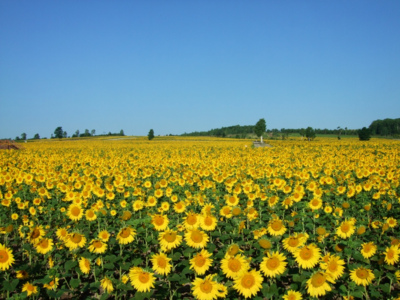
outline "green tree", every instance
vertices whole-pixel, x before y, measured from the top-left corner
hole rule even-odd
[[[22,140],[26,140],[27,138],[27,134],[26,133],[22,133],[21,136],[21,137]]]
[[[266,130],[266,122],[264,118],[261,118],[256,124],[254,128],[254,131],[258,138],[259,136],[262,144],[263,142],[263,134]]]
[[[151,128],[148,134],[148,139],[151,140],[154,138],[154,130],[152,129]]]
[[[363,141],[367,141],[370,140],[371,136],[371,131],[365,127],[362,128],[362,129],[358,131],[359,140]]]
[[[34,139],[40,139],[40,136],[37,132],[34,136]]]
[[[311,127],[307,127],[305,133],[306,136],[309,141],[314,139],[316,135],[315,130]]]
[[[94,129],[91,130],[91,135],[94,136],[95,136],[95,134],[96,130]]]
[[[123,136],[125,136],[123,129],[120,130],[120,135]]]
[[[54,137],[57,138],[61,139],[63,137],[63,133],[64,133],[61,126],[60,126],[56,128],[54,132]]]

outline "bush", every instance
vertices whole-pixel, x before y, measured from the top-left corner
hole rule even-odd
[[[362,128],[362,129],[358,131],[359,140],[363,141],[367,141],[370,140],[371,136],[371,131],[365,127]]]

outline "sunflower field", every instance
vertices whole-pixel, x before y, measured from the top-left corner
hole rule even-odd
[[[341,140],[322,138],[310,142],[299,140],[271,141],[271,148],[253,148],[247,140],[170,137],[149,141],[142,138],[118,140],[44,140],[28,143],[21,151],[0,150],[0,298],[17,299],[73,298],[92,299],[279,299],[294,300],[315,298],[330,299],[400,299],[400,145],[399,141],[373,139],[367,142],[349,138]]]

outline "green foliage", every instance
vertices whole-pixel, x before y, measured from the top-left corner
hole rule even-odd
[[[63,138],[63,132],[64,134],[62,127],[61,126],[57,127],[54,131],[54,137],[57,138],[61,138],[59,139]]]
[[[388,119],[380,120],[376,120],[371,123],[368,129],[370,130],[370,134],[375,135],[388,136],[399,135],[400,133],[400,118],[396,119],[392,119],[386,118]]]
[[[371,135],[371,131],[365,127],[362,128],[362,129],[358,131],[358,135],[360,140],[362,141],[366,141],[370,140]]]
[[[34,139],[40,139],[40,136],[37,132],[34,136]]]
[[[314,139],[316,135],[315,130],[311,127],[307,127],[305,131],[305,134],[308,140],[312,140]]]
[[[152,129],[151,128],[148,134],[148,139],[151,140],[154,138],[154,130]]]
[[[254,128],[254,131],[257,136],[257,137],[261,137],[262,135],[266,130],[266,123],[265,118],[264,120],[263,118],[259,120],[256,124]]]

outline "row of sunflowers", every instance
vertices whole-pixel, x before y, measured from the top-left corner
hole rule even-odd
[[[25,298],[162,299],[279,299],[294,300],[314,298],[333,299],[397,299],[400,295],[399,257],[400,253],[400,187],[400,143],[395,141],[374,139],[366,143],[351,138],[339,140],[323,138],[310,142],[299,140],[274,141],[271,148],[252,148],[248,141],[224,139],[166,138],[161,141],[136,138],[120,140],[43,141],[28,143],[22,151],[0,151],[0,298],[21,299]]]

